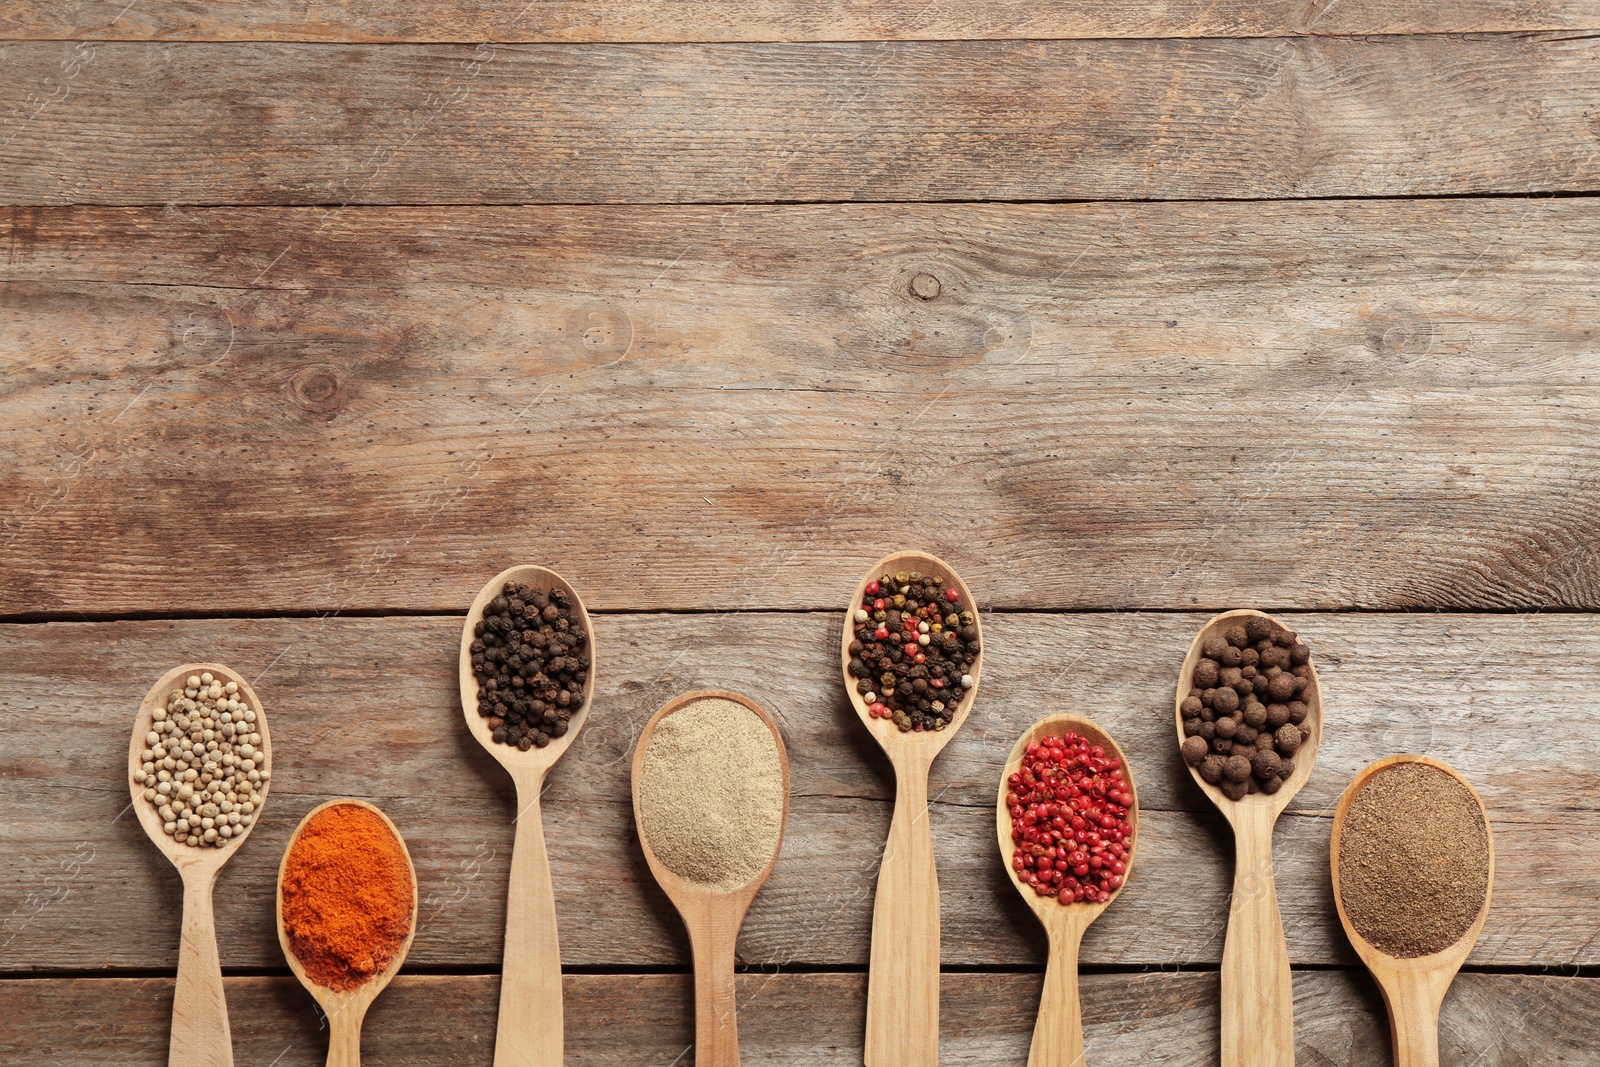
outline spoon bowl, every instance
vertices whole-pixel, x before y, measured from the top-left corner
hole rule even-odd
[[[1235,875],[1230,916],[1221,966],[1221,1067],[1292,1067],[1294,1060],[1293,1001],[1288,949],[1275,889],[1271,838],[1276,819],[1309,779],[1322,737],[1324,710],[1314,660],[1309,662],[1309,685],[1300,698],[1309,708],[1303,724],[1310,732],[1294,755],[1295,770],[1275,794],[1251,793],[1236,801],[1202,778],[1197,767],[1188,767],[1196,783],[1230,823],[1235,837]],[[1259,616],[1286,630],[1280,621],[1258,610],[1234,610],[1217,615],[1204,626],[1192,641],[1180,672],[1175,699],[1175,722],[1179,747],[1184,740],[1182,703],[1193,691],[1193,676],[1205,640],[1221,634],[1230,626]]]
[[[460,691],[468,732],[515,777],[538,770],[541,776],[567,751],[587,719],[595,686],[594,637],[589,616],[581,598],[573,588],[554,571],[535,565],[519,565],[504,570],[483,586],[469,608],[463,629],[460,652]],[[521,750],[515,746],[495,742],[485,717],[478,713],[479,685],[472,669],[471,650],[477,624],[483,620],[485,609],[510,581],[526,585],[546,593],[559,590],[571,601],[573,621],[588,635],[589,676],[579,707],[573,714],[565,735],[552,738],[547,746]]]
[[[1396,755],[1373,762],[1356,776],[1340,799],[1333,821],[1330,860],[1334,899],[1339,918],[1349,940],[1379,985],[1389,1010],[1395,1067],[1438,1067],[1438,1017],[1446,991],[1482,933],[1490,909],[1494,875],[1493,837],[1485,805],[1470,783],[1449,765],[1422,755]],[[1423,764],[1453,777],[1471,795],[1483,819],[1488,863],[1488,877],[1483,902],[1474,922],[1456,942],[1431,955],[1409,958],[1393,957],[1374,946],[1359,933],[1346,913],[1341,892],[1340,841],[1347,812],[1362,787],[1375,775],[1394,765],[1406,763]]]
[[[933,760],[967,720],[978,692],[983,660],[982,622],[975,598],[955,570],[936,556],[918,551],[901,551],[878,560],[858,584],[846,613],[841,646],[841,670],[845,691],[857,715],[888,756],[896,775],[896,796],[889,835],[881,863],[875,902],[869,970],[864,1061],[866,1067],[934,1067],[938,1058],[940,935],[938,884],[928,813],[928,778]],[[861,604],[869,581],[904,570],[944,577],[943,586],[959,589],[961,610],[972,612],[980,646],[969,671],[975,683],[961,695],[949,725],[936,731],[903,731],[890,719],[873,719],[849,669],[851,644],[855,637],[854,613]]]
[[[555,572],[536,565],[514,566],[495,576],[480,590],[469,609],[463,628],[459,661],[460,694],[467,727],[472,736],[512,775],[519,800],[507,903],[507,922],[495,1050],[495,1067],[562,1067],[564,1042],[560,956],[554,894],[542,826],[540,799],[546,774],[570,746],[587,720],[595,687],[595,639],[589,616],[578,593]],[[573,622],[587,635],[588,677],[580,703],[563,736],[552,738],[547,746],[524,749],[494,741],[486,719],[478,711],[479,686],[471,664],[471,647],[485,610],[508,582],[517,582],[547,593],[559,589],[570,599]],[[536,1015],[528,1005],[542,1006]]]
[[[141,826],[160,852],[177,868],[184,886],[182,926],[174,997],[169,1067],[232,1067],[232,1047],[212,905],[212,894],[218,874],[260,821],[274,767],[266,711],[252,687],[238,672],[218,663],[191,663],[168,670],[150,689],[137,712],[130,745],[128,771],[132,805]],[[254,732],[259,732],[268,775],[260,784],[260,802],[249,825],[220,845],[190,846],[166,833],[157,807],[143,797],[145,787],[133,777],[142,767],[141,755],[154,722],[153,711],[164,707],[172,691],[184,689],[183,679],[206,672],[224,683],[236,682],[240,694],[257,715]]]
[[[734,975],[737,936],[750,904],[778,861],[787,814],[790,783],[789,764],[783,738],[769,715],[754,702],[738,694],[717,690],[690,691],[667,702],[651,717],[638,739],[632,763],[632,799],[641,848],[652,873],[680,914],[690,937],[694,964],[696,1019],[696,1067],[735,1067],[739,1062]],[[658,858],[647,836],[641,806],[640,783],[646,752],[660,722],[692,703],[709,698],[718,698],[738,703],[756,715],[771,733],[782,771],[784,804],[773,852],[766,865],[744,885],[727,889],[699,884],[677,874]]]
[[[984,645],[982,637],[982,622],[969,589],[954,569],[937,557],[927,553],[908,550],[889,555],[878,561],[858,583],[847,616],[841,643],[841,671],[850,703],[869,732],[892,758],[900,751],[910,749],[926,754],[929,761],[944,747],[964,723],[975,701],[982,672]],[[975,684],[963,693],[949,725],[943,731],[902,731],[891,719],[874,719],[856,686],[857,679],[849,672],[850,655],[849,647],[855,638],[854,611],[862,602],[867,584],[886,573],[903,571],[946,577],[948,585],[959,589],[963,610],[972,611],[979,640],[979,651],[970,670]]]
[[[279,942],[290,969],[319,1005],[328,1021],[330,1034],[327,1067],[359,1067],[361,1028],[368,1008],[401,968],[415,935],[418,909],[417,877],[409,851],[396,826],[380,809],[365,801],[345,798],[326,802],[311,810],[299,824],[285,849],[280,865],[275,901],[275,916]],[[411,879],[412,895],[409,932],[395,955],[381,971],[353,989],[339,990],[322,985],[309,976],[293,950],[283,917],[283,880],[291,851],[313,818],[326,809],[344,805],[361,807],[377,815],[388,827],[406,860]]]
[[[1078,988],[1078,959],[1082,936],[1090,925],[1118,898],[1131,876],[1138,843],[1138,795],[1132,772],[1124,753],[1110,735],[1089,719],[1067,713],[1045,717],[1026,730],[1013,746],[1001,774],[996,808],[998,840],[1005,873],[1047,930],[1050,946],[1044,989],[1029,1056],[1029,1067],[1082,1067],[1084,1061],[1081,1009]],[[1104,902],[1062,904],[1056,899],[1041,896],[1018,875],[1012,864],[1017,846],[1013,839],[1011,814],[1006,804],[1010,776],[1019,772],[1028,745],[1038,739],[1075,733],[1119,759],[1133,801],[1128,810],[1128,821],[1133,833],[1125,862],[1124,882]]]

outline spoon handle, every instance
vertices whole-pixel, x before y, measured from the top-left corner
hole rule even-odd
[[[1233,814],[1236,846],[1236,865],[1230,916],[1221,965],[1221,1067],[1292,1067],[1294,1060],[1293,994],[1287,945],[1275,889],[1271,839],[1276,812],[1266,804],[1237,802]]]
[[[360,1045],[362,1024],[366,1005],[347,1004],[341,1008],[337,1009],[327,1015],[330,1034],[326,1067],[360,1067]]]
[[[218,867],[208,863],[182,866],[184,889],[181,936],[174,996],[168,1067],[233,1067],[230,1029],[214,923],[212,896]]]
[[[543,774],[516,778],[519,804],[508,892],[506,930],[495,1051],[495,1067],[562,1067],[564,1042],[560,956],[554,895],[543,831],[540,802]]]
[[[940,925],[938,885],[928,814],[927,789],[930,760],[907,757],[895,760],[897,790],[891,825],[881,864],[876,893],[870,956],[864,1060],[865,1067],[936,1067],[939,1035]]]
[[[690,933],[694,971],[696,1027],[695,1067],[738,1067],[740,1060],[736,1017],[735,956],[736,941],[743,916],[743,908],[727,909],[707,900],[695,922],[685,921]]]
[[[1078,968],[1080,946],[1083,928],[1074,922],[1060,921],[1047,924],[1050,937],[1050,951],[1038,1016],[1029,1053],[1028,1067],[1084,1067],[1084,1054]]]
[[[1437,975],[1398,975],[1382,983],[1390,1015],[1395,1067],[1439,1067],[1438,1020],[1444,994],[1453,975],[1445,975],[1442,982]]]

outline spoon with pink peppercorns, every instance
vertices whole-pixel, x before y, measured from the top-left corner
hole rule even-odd
[[[982,664],[981,626],[970,591],[953,569],[931,554],[905,550],[878,561],[857,586],[842,632],[841,670],[852,707],[888,756],[896,775],[895,805],[877,883],[869,964],[864,1067],[935,1067],[938,1058],[940,951],[939,895],[928,813],[928,777],[933,760],[963,724],[974,702]]]
[[[1078,954],[1084,932],[1122,891],[1132,866],[1137,839],[1138,806],[1136,788],[1121,749],[1102,729],[1088,719],[1063,713],[1039,720],[1018,739],[1002,772],[997,803],[997,828],[1001,854],[1008,876],[1046,928],[1050,946],[1045,982],[1029,1057],[1029,1067],[1082,1067],[1084,1061],[1081,1008],[1078,992]]]

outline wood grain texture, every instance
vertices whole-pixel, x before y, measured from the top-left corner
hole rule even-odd
[[[1589,200],[1377,203],[308,210],[19,209],[0,215],[0,552],[0,612],[462,610],[487,575],[536,551],[599,609],[837,608],[870,559],[910,544],[942,554],[960,569],[986,607],[1433,608],[1600,607],[1600,559],[1592,517],[1600,506],[1600,217]],[[205,590],[174,595],[171,568],[203,581]]]
[[[407,45],[20,43],[0,49],[13,94],[0,130],[0,204],[415,204],[1271,198],[1576,191],[1599,189],[1600,37],[1553,34],[1159,41],[648,45]]]
[[[1122,0],[1089,4],[1050,0],[1028,4],[928,3],[923,0],[885,0],[819,5],[798,0],[706,0],[665,9],[646,0],[454,0],[429,5],[424,11],[402,3],[350,3],[343,0],[215,0],[206,4],[188,0],[89,0],[50,4],[5,0],[0,3],[0,38],[193,41],[286,40],[323,42],[506,41],[546,42],[821,41],[944,39],[1227,37],[1296,34],[1381,34],[1595,28],[1600,25],[1600,7],[1591,0],[1456,0],[1446,5],[1405,3],[1388,0],[1281,0],[1224,4],[1179,0],[1155,6]]]
[[[0,982],[0,1012],[28,1023],[0,1031],[0,1052],[8,1062],[47,1067],[154,1067],[164,1061],[163,1015],[171,979],[37,979]],[[1529,975],[1463,974],[1446,1000],[1441,1023],[1445,1062],[1487,1067],[1524,1067],[1535,1048],[1538,1063],[1576,1067],[1591,1063],[1600,1009],[1600,979]],[[1145,1063],[1173,1067],[1216,1067],[1216,1044],[1204,1038],[1216,1028],[1217,978],[1205,973],[1093,974],[1082,978],[1088,1064]],[[861,1063],[860,1005],[865,983],[862,974],[744,974],[737,980],[747,1062],[799,1067]],[[692,1042],[691,990],[688,975],[566,976],[570,1053],[586,1066],[617,1067],[672,1063]],[[389,1065],[490,1064],[497,980],[493,977],[401,977],[374,1006],[364,1034],[370,1062]],[[1041,982],[1039,974],[948,974],[943,977],[944,1022],[941,1061],[946,1067],[986,1067],[1024,1061]],[[1301,1062],[1326,1067],[1385,1067],[1388,1057],[1381,1001],[1360,971],[1297,972],[1297,1044]],[[318,1067],[324,1040],[308,997],[288,978],[229,978],[239,1063]]]
[[[217,657],[248,676],[271,711],[276,768],[268,815],[221,874],[215,902],[223,966],[235,969],[282,965],[271,918],[273,877],[290,830],[318,802],[346,794],[378,802],[406,836],[418,873],[422,915],[409,960],[414,967],[484,966],[500,959],[514,796],[509,778],[463,729],[454,666],[460,618],[330,619],[27,625],[0,627],[0,856],[0,959],[7,970],[171,968],[176,957],[180,882],[129,816],[121,760],[132,712],[150,679],[172,662]],[[1411,750],[1446,760],[1476,785],[1495,824],[1497,883],[1491,914],[1467,967],[1600,964],[1600,918],[1587,903],[1600,895],[1600,706],[1600,624],[1593,615],[1283,615],[1316,654],[1328,719],[1314,774],[1276,829],[1277,885],[1293,963],[1358,965],[1337,923],[1327,866],[1331,814],[1347,780],[1378,755]],[[792,801],[782,856],[744,923],[739,958],[754,966],[867,964],[874,880],[894,797],[890,768],[838,692],[835,614],[595,615],[596,641],[617,668],[601,673],[590,722],[551,776],[543,810],[566,966],[687,966],[688,946],[677,917],[648,874],[631,829],[627,760],[637,731],[667,697],[696,688],[737,688],[769,709],[783,731],[792,767]],[[1092,717],[1120,742],[1139,782],[1141,840],[1136,877],[1083,941],[1085,966],[1215,963],[1221,958],[1232,866],[1225,827],[1183,769],[1171,732],[1172,676],[1201,618],[1190,615],[992,615],[987,621],[983,699],[933,768],[930,809],[940,879],[944,965],[1045,964],[1036,922],[999,867],[994,824],[994,784],[1015,736],[1044,713],[1065,709]],[[1527,790],[1526,755],[1540,756],[1540,790]]]

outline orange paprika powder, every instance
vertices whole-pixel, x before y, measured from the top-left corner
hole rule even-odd
[[[384,817],[360,804],[338,802],[310,816],[286,855],[280,878],[282,920],[291,951],[308,976],[319,985],[336,990],[352,990],[383,971],[405,943],[410,933],[416,898],[412,872],[404,846]]]

